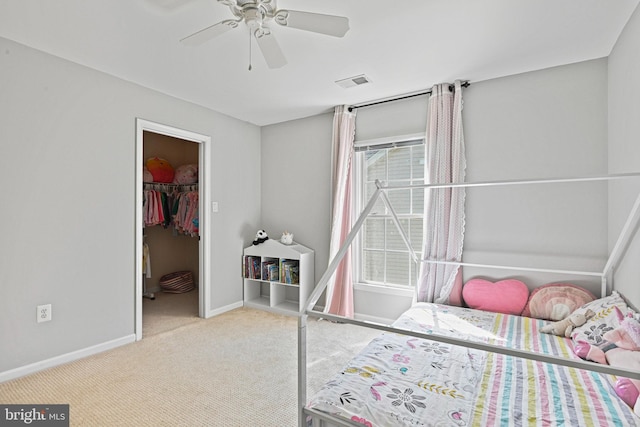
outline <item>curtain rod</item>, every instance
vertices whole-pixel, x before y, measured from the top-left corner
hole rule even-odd
[[[348,107],[348,111],[352,111],[355,109],[362,108],[389,102],[401,100],[424,95],[431,94],[432,90],[430,89],[428,90],[412,94],[384,100],[369,103],[360,105],[352,106]],[[461,86],[465,88],[471,85],[469,81],[463,81]],[[450,84],[449,87],[450,90],[453,90],[454,85]]]

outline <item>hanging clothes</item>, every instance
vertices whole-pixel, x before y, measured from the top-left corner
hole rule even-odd
[[[166,227],[170,226],[171,220],[169,202],[169,198],[165,192],[154,190],[145,190],[143,200],[143,208],[144,226],[164,225]]]
[[[195,237],[198,236],[198,231],[199,194],[197,190],[194,190],[195,185],[170,185],[153,183],[145,184],[143,195],[143,221],[145,227],[150,226],[162,225],[164,228],[173,227],[177,232]]]
[[[198,218],[199,196],[198,192],[192,191],[178,194],[177,200],[174,204],[173,217],[173,221],[177,230],[181,232],[195,237],[198,233]]]
[[[151,265],[150,252],[149,247],[147,243],[143,243],[143,274],[144,274],[146,278],[151,278]]]

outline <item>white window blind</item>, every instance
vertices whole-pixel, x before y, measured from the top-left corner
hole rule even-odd
[[[380,199],[366,220],[355,247],[357,266],[356,276],[358,282],[399,287],[414,286],[418,269],[392,220],[391,214]],[[376,188],[375,181],[379,180],[391,185],[424,184],[424,134],[408,136],[361,142],[356,142],[356,212],[360,212],[369,200]],[[389,190],[388,196],[415,252],[420,255],[421,251],[423,228],[424,189],[407,189],[403,190]]]

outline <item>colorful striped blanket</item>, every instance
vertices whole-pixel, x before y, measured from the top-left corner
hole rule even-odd
[[[640,425],[640,419],[613,393],[611,376],[523,359],[391,333],[384,333],[375,339],[309,401],[307,406],[369,427],[408,426],[626,426]],[[398,328],[450,336],[497,345],[574,358],[569,339],[541,333],[537,330],[546,322],[537,319],[434,304],[420,303],[403,314],[393,325]]]

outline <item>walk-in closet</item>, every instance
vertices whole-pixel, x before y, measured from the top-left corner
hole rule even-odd
[[[199,144],[194,142],[148,131],[143,132],[143,213],[142,217],[143,237],[143,335],[148,336],[172,329],[197,318],[199,314],[199,227],[198,208],[200,191],[198,167],[199,161]]]

